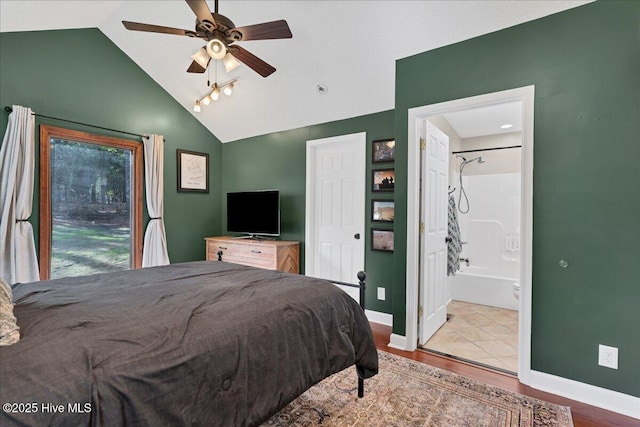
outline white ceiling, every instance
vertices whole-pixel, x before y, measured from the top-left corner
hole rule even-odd
[[[218,69],[218,83],[238,77],[234,94],[202,108],[202,113],[192,112],[194,101],[206,93],[207,75],[185,73],[193,53],[204,44],[200,39],[170,35],[126,31],[120,21],[125,20],[193,30],[196,17],[183,0],[58,1],[0,0],[0,28],[1,32],[97,27],[219,139],[223,142],[394,109],[395,60],[498,30],[584,4],[589,1],[393,1],[276,1],[220,0],[219,12],[241,26],[281,19],[287,20],[293,34],[293,39],[239,42],[243,47],[275,67],[277,71],[265,79],[244,65],[226,74],[221,63]],[[328,92],[321,95],[315,90],[318,84],[326,85]],[[211,10],[214,5],[213,0],[208,0]]]
[[[470,109],[443,114],[443,116],[462,139],[468,138],[506,133],[517,132],[522,131],[522,103],[517,101]],[[512,125],[507,128],[502,128],[503,125]]]

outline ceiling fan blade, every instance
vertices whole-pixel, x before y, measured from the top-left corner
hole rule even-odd
[[[234,45],[229,47],[230,52],[235,58],[251,68],[259,74],[265,78],[277,70],[274,67],[249,52],[245,49],[240,46]]]
[[[188,73],[204,73],[206,70],[206,68],[204,68],[194,60],[191,64],[187,70]]]
[[[275,39],[292,38],[292,34],[288,25],[284,19],[275,21],[258,24],[235,28],[235,31],[242,33],[242,41],[256,40]]]
[[[206,22],[210,23],[212,27],[211,26],[210,30],[216,29],[217,26],[209,8],[205,0],[185,0],[196,16],[198,20],[203,24]]]
[[[187,36],[185,35],[196,34],[192,31],[181,29],[162,26],[140,23],[126,21],[122,21],[123,25],[129,30],[158,33],[180,35]]]

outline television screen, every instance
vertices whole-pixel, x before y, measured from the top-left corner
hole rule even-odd
[[[280,215],[279,194],[279,190],[268,190],[264,191],[232,192],[227,193],[227,231],[231,232],[276,236],[280,235]]]

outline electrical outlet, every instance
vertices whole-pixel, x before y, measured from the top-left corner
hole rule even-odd
[[[598,364],[601,366],[608,367],[614,369],[618,369],[618,348],[604,345],[599,345],[599,355]]]
[[[377,290],[377,296],[378,300],[385,300],[385,288],[383,287],[378,287]]]

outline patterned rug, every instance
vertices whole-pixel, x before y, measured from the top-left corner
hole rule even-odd
[[[382,426],[443,426],[496,427],[573,426],[570,409],[490,386],[441,369],[384,352],[379,350],[380,371],[378,375],[365,381],[365,397],[358,400],[355,368],[349,368],[326,379],[306,392],[266,422],[262,426],[363,426],[369,427]]]

